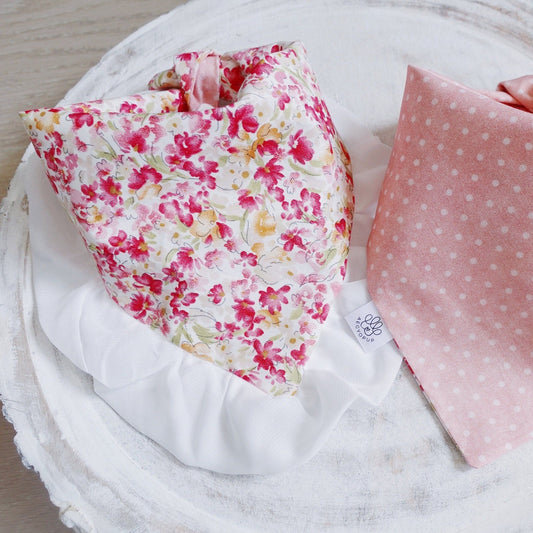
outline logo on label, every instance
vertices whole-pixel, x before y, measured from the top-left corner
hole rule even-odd
[[[382,334],[382,329],[383,323],[380,316],[369,313],[362,319],[358,317],[355,324],[355,328],[363,335],[367,337],[369,341],[373,342],[374,340],[371,336],[376,336]]]
[[[383,321],[376,307],[371,300],[345,317],[345,318],[353,333],[364,351],[369,352],[374,351],[382,346],[392,340],[392,336]]]

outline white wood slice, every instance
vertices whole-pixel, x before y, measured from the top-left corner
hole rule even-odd
[[[479,471],[468,467],[441,427],[407,370],[403,368],[389,396],[379,408],[357,402],[344,416],[326,445],[313,460],[297,470],[274,476],[226,476],[184,466],[158,446],[130,427],[93,393],[90,379],[71,365],[48,341],[40,329],[34,306],[28,248],[27,211],[22,182],[26,167],[23,159],[0,212],[0,392],[6,414],[17,430],[16,442],[24,462],[38,470],[64,523],[80,531],[115,532],[223,531],[379,532],[474,531],[533,531],[533,444],[525,445]],[[303,40],[324,92],[355,113],[359,119],[386,142],[392,142],[408,62],[420,65],[474,87],[492,89],[501,80],[531,73],[533,53],[533,8],[528,0],[441,1],[381,0],[207,1],[195,0],[148,24],[108,53],[65,97],[69,102],[141,91],[152,74],[170,65],[175,52],[209,48],[225,51],[281,40]]]

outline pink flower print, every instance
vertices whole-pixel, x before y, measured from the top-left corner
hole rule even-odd
[[[225,293],[221,284],[216,284],[209,290],[208,295],[209,299],[215,304],[217,304],[221,303],[223,298],[225,295]]]
[[[325,295],[326,294],[328,290],[327,286],[323,283],[317,283],[315,287],[319,294],[320,293]],[[320,295],[315,298],[317,299],[321,299]]]
[[[219,341],[223,341],[232,338],[235,332],[239,330],[240,326],[234,323],[226,323],[222,324],[221,322],[216,322],[215,325],[216,329],[222,333],[215,338]]]
[[[52,144],[55,144],[56,148],[60,150],[63,146],[63,139],[61,135],[56,131],[54,131],[51,135],[51,139],[50,139]]]
[[[179,79],[181,88],[184,93],[186,93],[186,98],[188,97],[188,93],[190,93],[194,79],[188,72],[182,72]],[[183,61],[188,61],[184,58],[182,58]],[[188,108],[189,110],[189,105]]]
[[[250,325],[254,323],[255,317],[255,311],[253,307],[254,303],[253,301],[247,298],[241,299],[235,299],[236,305],[232,306],[235,311],[235,317],[237,321],[242,321],[246,325]]]
[[[260,329],[262,328],[258,328],[252,329],[254,328],[248,328],[244,333],[244,337],[248,338],[255,337],[260,337],[264,334],[264,330]]]
[[[301,236],[298,234],[302,231],[296,229],[292,229],[282,234],[281,237],[282,241],[284,241],[283,249],[286,251],[292,251],[295,246],[305,250],[305,246]]]
[[[104,178],[110,175],[112,169],[111,164],[107,161],[102,159],[96,163],[97,174],[96,174],[98,178]]]
[[[212,175],[218,171],[218,163],[213,161],[202,161],[204,168],[200,168],[195,165],[190,161],[185,161],[181,164],[180,168],[188,172],[191,176],[199,178],[200,182],[206,185],[206,187],[212,190],[216,188],[216,178]]]
[[[331,118],[328,113],[324,102],[318,97],[314,96],[311,100],[313,105],[305,104],[305,107],[308,115],[315,118],[320,124],[326,128],[327,132],[331,135],[335,135],[336,133]]]
[[[322,210],[321,199],[319,194],[314,192],[310,192],[305,187],[300,194],[302,201],[307,203],[311,208],[314,216],[318,217],[322,215]]]
[[[103,244],[98,246],[95,251],[97,255],[95,256],[96,258],[98,267],[101,272],[105,272],[106,270],[111,273],[114,274],[118,272],[118,266],[114,256],[115,252],[107,245]]]
[[[121,105],[120,109],[120,113],[138,113],[142,111],[142,109],[133,102],[123,102]]]
[[[181,222],[187,227],[191,227],[194,222],[194,218],[190,212],[185,211],[178,207],[178,217],[180,221]]]
[[[191,213],[201,213],[203,210],[202,204],[197,200],[202,200],[202,193],[200,192],[196,194],[196,198],[189,196],[189,197],[188,201],[184,203],[188,209]]]
[[[345,218],[341,219],[335,223],[335,228],[340,235],[344,237],[346,237],[348,233],[348,228],[347,223]]]
[[[311,141],[302,135],[303,130],[299,130],[296,134],[289,137],[289,143],[290,148],[289,153],[295,160],[301,164],[304,164],[308,161],[312,160],[314,153]]]
[[[176,282],[182,278],[183,276],[180,266],[176,261],[172,261],[168,268],[163,268],[162,271],[165,274],[164,281],[168,283],[172,283]]]
[[[234,240],[227,240],[224,245],[224,246],[229,252],[233,252],[236,251],[236,244]]]
[[[342,277],[343,280],[346,274],[346,273],[348,258],[346,258],[342,266],[341,266],[339,271]],[[338,290],[339,289],[334,289],[337,294]]]
[[[315,217],[320,217],[322,213],[320,195],[317,193],[311,193],[307,188],[301,189],[300,196],[301,200],[293,199],[290,204],[295,217],[300,220],[304,219],[306,215],[309,216],[310,210]]]
[[[257,259],[257,255],[253,253],[250,253],[243,251],[240,254],[240,258],[246,263],[251,266],[255,266],[258,264]]]
[[[222,332],[226,331],[231,333],[232,334],[239,329],[239,326],[233,323],[223,323],[219,321],[218,320],[215,324],[216,329],[221,332]]]
[[[313,325],[306,316],[304,316],[298,321],[299,326],[299,330],[300,334],[305,335],[314,335],[314,333],[315,329]]]
[[[189,270],[193,269],[194,265],[194,249],[188,245],[187,247],[183,247],[177,252],[175,260],[172,264],[176,264],[183,270]]]
[[[211,126],[211,121],[205,118],[202,113],[203,112],[190,112],[188,116],[190,117],[189,122],[190,131],[192,131],[200,135],[204,135],[208,134]]]
[[[177,315],[176,314],[176,310],[182,305],[189,306],[195,302],[199,294],[194,292],[186,292],[189,284],[184,280],[180,280],[177,285],[176,289],[171,293],[170,305],[173,310],[173,316]]]
[[[210,110],[210,114],[212,119],[218,121],[220,121],[224,119],[226,115],[222,108],[214,108]]]
[[[218,221],[217,220],[216,225],[218,229],[218,233],[223,240],[225,240],[229,239],[233,236],[233,232],[231,228],[228,225]]]
[[[81,189],[80,189],[82,193],[86,198],[88,202],[94,202],[97,198],[98,197],[97,192],[98,184],[97,182],[93,182],[93,183],[89,185],[83,184],[81,185]]]
[[[281,361],[281,356],[279,356],[280,348],[273,347],[273,341],[269,340],[263,345],[257,338],[253,342],[253,347],[256,353],[256,356],[254,356],[253,361],[257,363],[258,367],[268,371],[274,367],[274,362]]]
[[[250,295],[250,288],[248,279],[241,278],[236,280],[231,281],[231,289],[232,295],[235,300],[248,298]]]
[[[308,360],[308,356],[306,354],[306,346],[303,342],[297,350],[293,350],[290,352],[291,356],[296,363],[296,364],[300,366],[304,364]]]
[[[189,317],[189,313],[186,310],[182,309],[178,309],[177,307],[173,309],[173,312],[172,317],[176,319],[178,320],[176,321],[184,321]]]
[[[270,192],[278,183],[283,177],[283,166],[276,164],[278,159],[272,158],[262,167],[258,168],[254,175],[254,177],[264,183],[267,188]]]
[[[117,181],[112,178],[113,177],[109,177],[104,179],[100,177],[99,184],[100,193],[98,198],[103,201],[106,205],[114,206],[118,203],[122,203],[123,200],[121,196],[121,184]]]
[[[278,83],[279,84],[283,84],[283,83],[287,78],[287,76],[285,72],[281,70],[280,70],[276,72],[275,71],[274,78]]]
[[[130,289],[130,287],[120,279],[118,279],[115,284],[116,288],[121,291],[124,292],[128,292]]]
[[[276,140],[272,139],[268,139],[261,142],[257,145],[257,150],[259,154],[263,157],[267,153],[268,153],[277,158],[281,157],[283,154],[280,144]]]
[[[238,136],[240,125],[246,132],[253,133],[258,129],[259,125],[258,121],[254,118],[254,108],[252,105],[248,104],[237,109],[234,114],[228,110],[228,116],[230,123],[227,132],[230,137],[234,138]]]
[[[231,373],[244,380],[254,385],[260,384],[260,378],[257,372],[252,370],[242,369],[232,369],[228,369]]]
[[[286,104],[290,102],[290,97],[287,92],[285,86],[279,85],[274,87],[272,94],[273,97],[277,99],[279,109],[283,111],[285,108]]]
[[[119,230],[118,235],[112,236],[108,239],[109,244],[114,248],[116,248],[117,252],[126,252],[128,249],[130,244],[127,240],[128,236],[125,231]]]
[[[285,198],[283,190],[279,187],[275,187],[271,189],[270,188],[269,193],[272,195],[273,199],[282,204],[285,200]]]
[[[263,58],[256,56],[249,62],[249,65],[245,71],[249,74],[256,74],[260,76],[266,75],[270,74],[273,70],[273,66],[266,62],[269,59],[273,59],[267,55]]]
[[[115,134],[115,138],[123,150],[128,151],[134,151],[138,153],[144,153],[148,151],[148,145],[146,140],[150,133],[150,130],[148,126],[144,126],[138,130],[130,131],[132,130],[120,131]]]
[[[85,125],[89,126],[93,126],[94,120],[93,115],[88,113],[82,112],[76,112],[68,115],[68,117],[73,121],[73,127],[75,130],[79,129]]]
[[[170,221],[174,221],[177,214],[179,220],[187,227],[191,227],[194,221],[192,214],[188,211],[184,211],[178,201],[174,199],[170,202],[164,202],[159,205],[159,211],[163,216]]]
[[[132,260],[137,261],[144,261],[148,259],[150,254],[149,247],[142,236],[138,238],[134,237],[130,237],[127,250]]]
[[[159,296],[162,292],[162,281],[154,278],[147,273],[143,273],[141,276],[137,275],[132,276],[137,283],[135,286],[138,288],[140,288],[144,286],[148,288],[150,292]]]
[[[142,233],[152,231],[156,225],[160,222],[161,218],[158,212],[150,209],[147,205],[141,203],[137,206],[138,226],[139,232]],[[144,222],[143,226],[140,222]]]
[[[314,304],[314,308],[310,312],[313,319],[317,320],[321,323],[325,322],[329,313],[330,308],[329,304],[324,304],[326,303],[317,300]]]
[[[151,297],[147,294],[134,294],[130,301],[128,308],[133,312],[135,319],[142,319],[146,317],[147,312],[151,310],[154,302]]]
[[[281,311],[281,306],[288,303],[288,300],[285,294],[290,291],[290,286],[284,285],[277,291],[269,286],[266,291],[259,291],[259,300],[261,305],[268,310],[271,315],[275,314],[277,312]]]
[[[282,51],[284,56],[285,54],[288,58],[292,55],[296,56],[294,49],[284,50],[283,45],[277,44],[273,44],[270,49],[270,54],[274,54]],[[277,65],[278,61],[272,61]]]
[[[168,322],[165,317],[166,313],[164,308],[160,309],[155,310],[154,316],[154,320],[156,320],[159,325],[160,330],[163,335],[168,336],[170,332],[170,326]]]
[[[154,183],[159,183],[162,178],[162,174],[149,165],[145,165],[138,170],[134,168],[128,179],[128,185],[130,189],[137,190],[141,189],[147,182]]]
[[[232,147],[232,142],[230,137],[226,135],[220,135],[214,139],[214,145],[217,149],[218,148],[228,151],[232,151],[230,152],[236,151],[236,148]]]
[[[272,366],[269,370],[270,375],[274,378],[275,381],[279,383],[286,383],[285,370],[281,369],[276,369],[276,368]]]
[[[241,87],[243,82],[244,82],[244,78],[240,67],[238,66],[232,68],[226,67],[223,71],[224,78],[228,81],[230,87],[233,92],[237,93]]]
[[[150,131],[154,138],[154,143],[156,143],[165,136],[167,132],[165,128],[159,124],[160,120],[160,117],[155,115],[151,115],[149,119],[149,123],[150,123],[149,127]]]
[[[216,268],[220,270],[220,267],[223,260],[224,256],[220,250],[213,250],[208,252],[207,251],[204,262],[207,268]]]
[[[262,205],[263,201],[261,196],[255,196],[251,195],[250,191],[246,189],[238,191],[238,201],[240,206],[244,209],[251,211],[257,210]]]
[[[75,137],[75,141],[76,149],[81,152],[86,152],[88,147],[87,144],[77,137]]]
[[[180,157],[187,159],[198,153],[202,150],[202,141],[200,136],[196,135],[191,135],[186,131],[182,134],[178,134],[174,136],[174,146],[176,150],[176,154]]]
[[[59,170],[59,168],[56,162],[55,149],[56,148],[52,148],[49,150],[44,152],[44,156],[47,166],[51,171],[55,173]]]

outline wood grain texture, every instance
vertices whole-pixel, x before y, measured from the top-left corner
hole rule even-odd
[[[26,135],[18,121],[17,111],[34,107],[53,106],[61,99],[69,88],[77,82],[88,69],[95,65],[104,53],[140,26],[184,2],[184,0],[160,0],[153,2],[123,0],[53,1],[11,0],[7,2],[0,2],[0,76],[2,87],[2,105],[0,111],[0,154],[2,164],[0,168],[0,197],[4,196],[9,181],[13,175],[27,143]]]
[[[112,47],[132,32],[149,21],[181,4],[185,0],[159,0],[155,2],[140,0],[72,0],[68,1],[42,0],[38,2],[27,0],[0,1],[0,76],[2,92],[2,102],[0,109],[0,199],[5,196],[9,183],[29,141],[18,119],[17,112],[29,108],[55,105],[74,84]],[[23,466],[13,442],[15,434],[12,426],[0,416],[0,533],[58,533],[69,531],[59,520],[57,508],[49,501],[48,494],[37,475]]]

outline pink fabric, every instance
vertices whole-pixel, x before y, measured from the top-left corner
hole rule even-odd
[[[495,98],[504,103],[509,103],[518,107],[522,107],[526,111],[533,112],[533,75],[529,75],[512,80],[503,82],[498,85],[498,92],[495,93]],[[504,99],[505,94],[511,101],[509,102]]]
[[[385,321],[436,412],[470,464],[477,467],[486,464],[533,436],[533,115],[427,71],[410,66],[394,146],[379,201],[375,222],[368,244],[368,287]],[[532,94],[532,77],[501,84],[507,92],[499,95],[499,99],[531,110]]]
[[[196,111],[202,104],[207,104],[213,107],[218,107],[219,91],[219,63],[218,56],[211,54],[197,61],[195,71],[193,77],[194,81],[188,104],[191,111]]]

